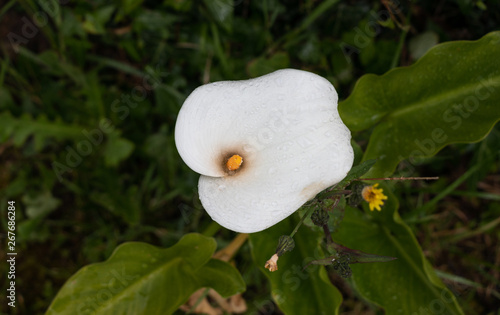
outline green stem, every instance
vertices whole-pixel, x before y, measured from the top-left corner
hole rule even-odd
[[[211,237],[217,233],[221,228],[221,227],[217,222],[213,221],[209,224],[209,225],[201,234],[205,236]]]
[[[327,0],[322,2],[303,20],[299,26],[283,36],[273,42],[275,43],[270,48],[266,50],[266,53],[271,53],[275,51],[281,45],[287,46],[292,39],[300,35],[300,33],[306,29],[321,16],[326,12],[332,7],[338,3],[339,3],[339,0]]]
[[[302,224],[306,217],[307,218],[309,216],[316,207],[314,206],[310,206],[306,213],[304,215],[296,226],[295,228],[290,235],[291,238],[293,238],[293,237],[298,230],[299,228]]]
[[[6,5],[5,3],[0,11],[0,18],[5,14],[6,14],[9,9],[15,4],[16,4],[17,1],[15,0],[13,0],[9,1]]]
[[[480,164],[478,164],[473,167],[472,167],[454,182],[441,191],[440,193],[427,203],[423,206],[420,209],[421,212],[425,213],[429,212],[432,207],[437,204],[438,201],[442,199],[453,191],[463,182],[474,173],[479,169]]]
[[[390,69],[397,67],[400,57],[404,42],[408,31],[404,30],[403,31],[400,36],[398,46],[396,50],[396,52],[391,63]]]
[[[329,191],[328,189],[326,190],[325,190],[319,194],[318,194],[317,198],[321,200],[328,199],[332,198],[333,197],[345,195],[349,195],[353,192],[350,190],[335,190]]]
[[[337,190],[339,191],[334,191],[330,194],[331,196],[340,195],[347,195],[351,194],[352,191],[350,190]]]
[[[406,36],[411,27],[410,22],[410,14],[411,10],[408,12],[406,24],[406,29],[403,28],[402,31],[403,31],[400,36],[398,46],[395,54],[392,61],[390,68],[391,69],[395,68],[398,64]]]
[[[333,242],[333,241],[328,224],[324,224],[326,225],[323,225],[323,228],[327,242],[327,245],[331,245]]]

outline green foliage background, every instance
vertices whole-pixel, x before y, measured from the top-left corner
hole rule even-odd
[[[354,276],[348,282],[339,279],[331,270],[319,268],[294,291],[278,273],[270,275],[261,272],[265,259],[272,255],[278,234],[289,234],[295,216],[261,234],[252,235],[250,242],[243,245],[233,261],[247,287],[243,295],[251,314],[304,312],[316,307],[315,312],[370,314],[411,314],[430,305],[410,305],[418,299],[401,300],[399,295],[412,296],[401,287],[408,272],[416,289],[433,291],[432,285],[449,288],[466,314],[493,314],[500,306],[500,259],[495,248],[499,242],[500,192],[499,166],[500,134],[497,122],[500,116],[498,81],[492,80],[492,96],[457,129],[444,129],[449,138],[420,154],[412,154],[433,137],[432,130],[442,125],[442,113],[460,102],[479,76],[498,75],[499,35],[500,7],[498,1],[444,1],[438,6],[432,1],[392,2],[394,15],[390,17],[381,1],[315,1],[181,0],[148,1],[120,0],[110,1],[7,1],[0,10],[1,57],[0,62],[0,203],[2,231],[6,231],[7,200],[16,200],[17,300],[16,314],[43,314],[62,286],[74,274],[81,275],[107,263],[113,263],[115,257],[130,257],[131,242],[143,242],[142,250],[169,262],[169,248],[181,248],[186,240],[207,244],[200,262],[184,257],[191,264],[184,274],[208,274],[207,279],[192,281],[174,305],[181,303],[199,285],[217,285],[205,270],[224,270],[234,278],[224,283],[229,295],[243,291],[242,282],[234,268],[209,259],[215,248],[224,248],[236,235],[212,222],[203,210],[196,194],[198,176],[184,165],[176,151],[172,135],[176,116],[185,97],[197,86],[211,81],[245,79],[288,67],[312,71],[330,80],[339,92],[341,116],[351,129],[358,148],[357,160],[383,157],[371,175],[441,176],[440,181],[391,183],[384,187],[391,199],[381,213],[367,213],[350,208],[334,238],[344,245],[369,252],[398,256],[410,252],[406,265],[365,264],[353,266]],[[285,272],[318,252],[321,235],[312,231],[300,231],[297,249],[281,258],[279,272]],[[415,105],[428,116],[415,115],[403,106]],[[6,239],[2,236],[1,261],[5,261]],[[459,88],[443,96],[439,92],[451,86]],[[438,42],[451,42],[437,47],[420,57]],[[1,312],[13,312],[2,302]],[[459,40],[479,40],[474,42],[452,43]]]

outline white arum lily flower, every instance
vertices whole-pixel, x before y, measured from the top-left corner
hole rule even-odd
[[[213,219],[221,225],[236,232],[251,233],[263,230],[286,218],[321,191],[343,179],[352,166],[353,154],[350,131],[343,123],[337,111],[338,96],[333,86],[325,79],[317,75],[301,70],[285,69],[250,80],[217,82],[197,87],[185,101],[178,115],[175,130],[175,142],[181,157],[190,168],[201,174],[199,182],[199,195],[204,208]]]

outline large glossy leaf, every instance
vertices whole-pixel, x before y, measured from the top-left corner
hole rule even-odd
[[[48,310],[46,314],[171,314],[183,303],[187,300],[193,292],[201,287],[212,287],[223,296],[229,296],[244,291],[245,285],[238,271],[227,263],[211,258],[216,246],[215,240],[198,234],[187,234],[175,245],[167,249],[163,249],[144,243],[126,243],[119,246],[107,261],[87,266],[81,269],[67,281],[54,300]]]
[[[294,236],[295,248],[281,256],[278,261],[278,270],[272,273],[264,268],[264,264],[275,252],[278,240],[281,235],[291,234],[298,221],[297,214],[264,231],[250,235],[251,252],[255,262],[270,281],[273,299],[281,310],[287,315],[320,314],[337,314],[342,298],[339,292],[330,282],[323,266],[308,267],[305,271],[301,270],[308,262],[325,256],[320,249],[320,242],[322,235],[303,226]]]
[[[394,261],[378,263],[355,264],[351,265],[353,273],[352,280],[359,293],[369,300],[385,309],[387,315],[396,314],[463,314],[453,295],[436,276],[428,261],[424,258],[421,248],[409,228],[401,219],[397,211],[398,203],[395,197],[384,184],[384,191],[389,197],[381,212],[376,211],[366,214],[357,209],[348,207],[343,221],[337,233],[333,235],[336,241],[350,248],[356,249],[378,255],[397,257]]]
[[[391,175],[399,161],[410,157],[431,156],[450,143],[479,141],[488,134],[492,127],[500,118],[500,36],[500,32],[493,32],[476,41],[456,41],[435,46],[412,66],[394,69],[381,76],[368,74],[362,77],[357,83],[351,95],[339,105],[339,111],[343,120],[352,131],[362,130],[375,126],[363,159],[378,159],[377,163],[367,176]]]

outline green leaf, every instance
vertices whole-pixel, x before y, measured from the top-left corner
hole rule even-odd
[[[132,12],[137,8],[141,6],[144,1],[145,0],[121,0],[121,3],[120,10],[124,12],[123,13],[125,16],[130,14]]]
[[[103,66],[112,68],[122,72],[128,74],[139,77],[143,77],[147,75],[146,73],[134,67],[129,64],[119,61],[115,59],[108,58],[94,55],[87,55],[87,58],[92,61],[98,63],[98,64]]]
[[[106,30],[105,24],[110,20],[113,13],[117,8],[111,5],[109,5],[100,8],[90,13],[85,14],[85,20],[83,24],[83,28],[89,33],[94,34],[105,34]]]
[[[363,159],[380,159],[367,176],[384,176],[392,174],[399,161],[409,157],[432,156],[448,144],[460,142],[476,142],[485,137],[500,118],[499,106],[500,97],[500,32],[493,32],[476,41],[459,41],[446,43],[435,46],[412,66],[394,69],[381,76],[365,75],[357,83],[352,94],[339,105],[339,112],[344,122],[353,131],[363,130],[374,126],[370,140]]]
[[[75,139],[82,138],[82,128],[77,126],[67,125],[58,120],[54,121],[49,121],[45,115],[41,115],[34,119],[30,115],[25,114],[18,118],[13,117],[9,112],[4,112],[0,114],[0,137],[0,141],[6,141],[10,136],[15,146],[20,147],[27,141],[28,137],[33,136],[33,139],[36,151],[40,151],[44,148],[48,138],[53,138],[58,140]]]
[[[227,30],[230,30],[232,26],[233,15],[234,11],[234,0],[203,0],[204,3],[210,13],[212,17],[216,22]]]
[[[288,68],[290,64],[289,55],[285,52],[279,52],[268,58],[262,57],[252,60],[247,66],[247,71],[251,77],[255,77],[270,73],[279,69]]]
[[[0,110],[2,110],[2,111],[8,108],[13,108],[15,103],[14,102],[11,95],[10,94],[9,90],[4,87],[5,86],[0,86]]]
[[[320,243],[323,235],[303,227],[294,235],[295,246],[294,250],[280,257],[278,262],[279,270],[271,272],[264,268],[264,264],[275,252],[278,241],[281,235],[289,234],[298,222],[297,215],[293,215],[274,226],[262,232],[250,234],[251,251],[255,262],[270,281],[272,295],[279,308],[287,315],[300,314],[337,314],[342,300],[341,294],[330,282],[324,267],[314,266],[305,270],[301,270],[309,261],[325,257],[320,248]]]
[[[45,51],[38,55],[34,54],[30,51],[25,49],[21,49],[20,52],[23,56],[25,56],[34,62],[44,66],[44,70],[48,73],[61,77],[66,76],[74,81],[77,85],[81,86],[85,85],[86,76],[82,69],[72,64],[65,60],[61,59],[61,57],[56,51],[50,50]]]
[[[168,7],[170,7],[177,11],[184,12],[189,11],[191,8],[192,4],[192,0],[164,0],[163,3],[165,5]]]
[[[439,41],[439,35],[432,31],[427,31],[412,38],[409,42],[409,50],[411,55],[415,60],[420,58],[431,48],[436,45]]]
[[[53,211],[60,205],[61,201],[52,195],[51,191],[46,190],[34,196],[26,194],[21,198],[24,204],[27,217],[31,219],[40,218],[45,216]]]
[[[20,242],[32,241],[37,242],[44,242],[51,236],[51,232],[48,225],[44,222],[43,218],[39,217],[41,218],[23,220],[18,223],[16,229],[18,233],[16,236],[16,240]]]
[[[105,162],[107,166],[115,166],[119,163],[127,158],[132,152],[134,148],[134,144],[130,141],[126,139],[120,137],[116,132],[109,135],[108,141],[106,146],[104,150]]]
[[[356,166],[351,169],[346,176],[341,182],[336,185],[338,187],[345,187],[349,185],[352,181],[359,178],[368,172],[373,166],[376,162],[376,161],[377,160],[373,159],[372,160],[368,160],[363,162]]]
[[[319,63],[323,55],[323,54],[320,47],[321,43],[317,36],[311,36],[302,46],[299,52],[298,53],[298,57],[303,61],[306,63],[316,64]]]
[[[91,200],[100,205],[109,211],[123,218],[129,225],[136,225],[140,223],[141,217],[141,208],[140,196],[138,196],[138,187],[134,185],[128,188],[126,192],[110,187],[106,193],[95,191],[89,194]]]
[[[397,50],[397,43],[393,41],[383,40],[377,40],[369,44],[361,50],[359,56],[361,62],[366,69],[367,72],[372,73],[383,73],[391,68],[391,64],[394,52]]]
[[[236,269],[226,262],[216,259],[210,259],[196,274],[196,278],[199,282],[201,287],[212,287],[223,297],[228,297],[245,291],[245,283],[237,269]]]
[[[425,258],[417,241],[409,228],[402,220],[396,210],[399,206],[396,198],[385,185],[384,192],[389,197],[381,212],[376,211],[366,215],[357,209],[348,207],[342,224],[338,230],[333,236],[335,240],[350,248],[368,252],[372,254],[394,257],[398,259],[391,262],[359,264],[351,265],[352,271],[352,280],[356,290],[367,299],[384,308],[387,315],[396,314],[431,314],[437,311],[441,314],[463,314],[454,296],[443,284],[435,274],[429,263]]]
[[[245,291],[245,283],[236,269],[227,263],[210,258],[217,247],[214,239],[193,233],[185,235],[176,245],[166,249],[162,249],[148,244],[135,242],[125,243],[118,247],[107,261],[100,263],[89,265],[81,269],[69,279],[58,293],[48,310],[48,314],[171,314],[182,304],[186,301],[193,292],[202,287],[212,287],[225,297]]]

